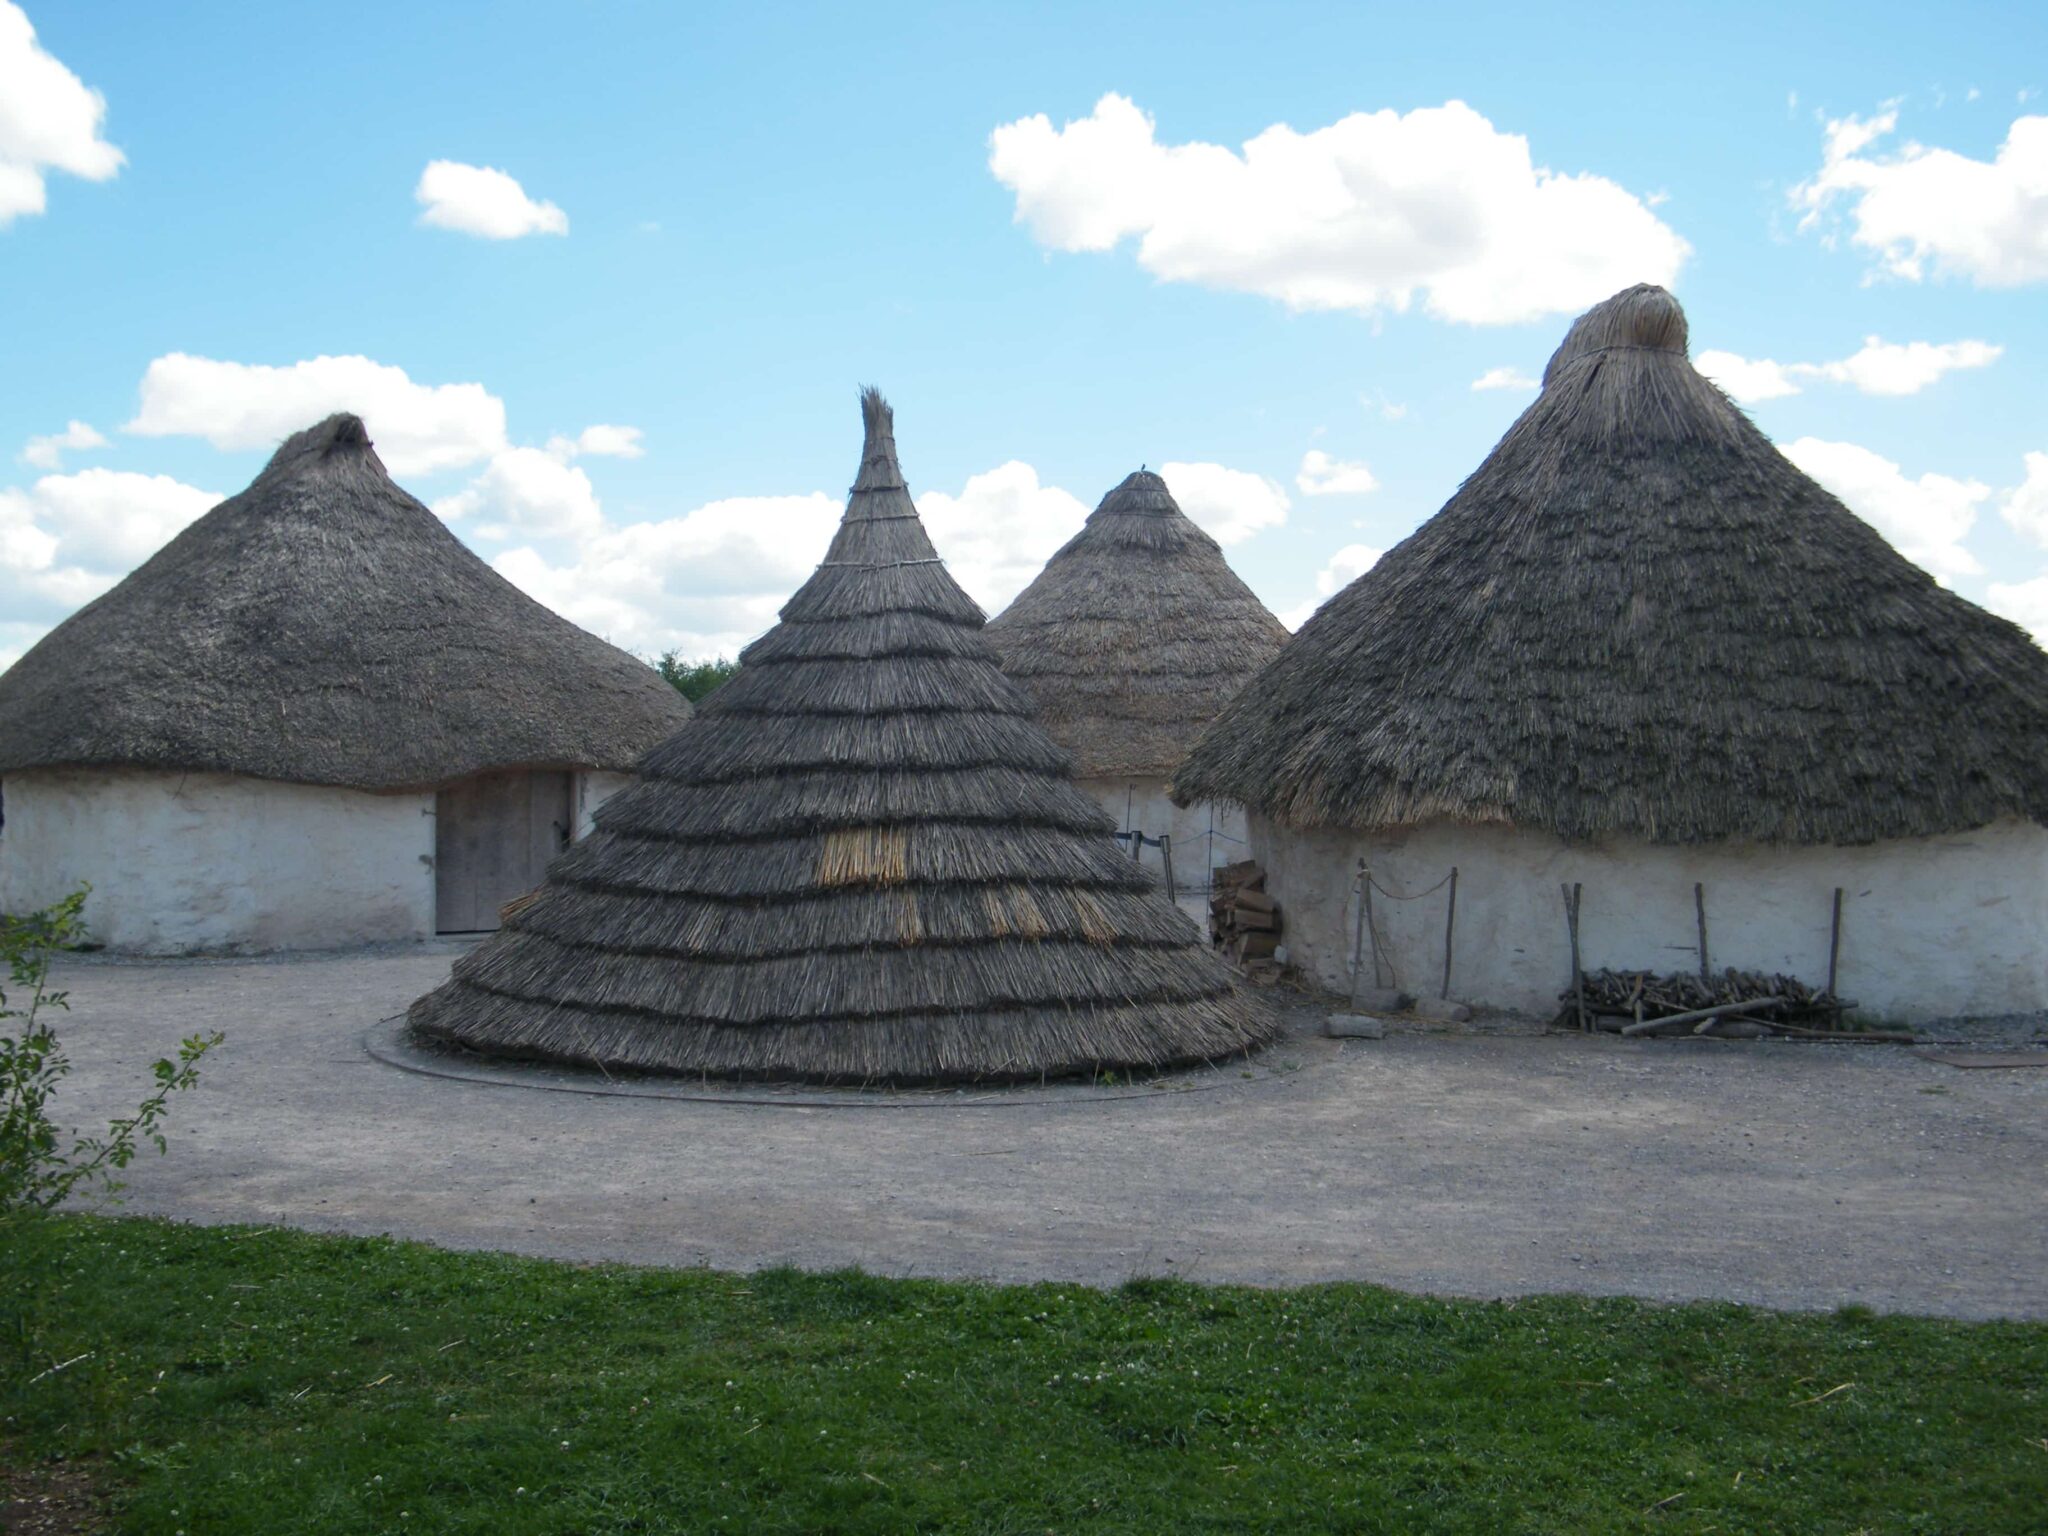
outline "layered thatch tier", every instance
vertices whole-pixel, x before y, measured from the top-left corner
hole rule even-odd
[[[901,478],[889,409],[871,390],[863,398],[868,442],[844,520],[824,562],[692,724],[646,756],[636,783],[603,806],[594,832],[556,862],[540,895],[412,1009],[412,1024],[429,1036],[497,1054],[651,1071],[838,1082],[1005,1080],[1171,1066],[1236,1054],[1271,1037],[1273,1021],[1110,838],[1107,816],[1071,784],[1069,760],[1033,721],[1029,699],[998,670],[977,609],[938,561]]]
[[[1226,709],[1174,777],[1178,798],[1236,800],[1287,825],[1381,828],[1439,819],[1518,824],[1574,838],[1621,834],[1667,844],[1730,840],[1842,845],[1970,829],[2010,815],[2048,822],[2048,657],[2019,629],[1944,589],[1786,459],[1687,358],[1685,315],[1662,288],[1641,285],[1597,306],[1575,324],[1547,368],[1542,392],[1448,505],[1312,617],[1271,666]]]
[[[1032,694],[1047,732],[1073,755],[1083,777],[1165,777],[1221,708],[1287,639],[1287,631],[1228,566],[1216,541],[1185,517],[1160,476],[1141,469],[1109,492],[1078,533],[987,630],[1006,671]]]
[[[459,542],[438,517],[390,480],[359,418],[339,414],[287,440],[248,489],[208,512],[110,591],[69,617],[0,677],[0,773],[47,767],[136,767],[233,773],[274,780],[375,790],[425,787],[492,768],[627,768],[690,716],[689,705],[651,668],[530,600]]]

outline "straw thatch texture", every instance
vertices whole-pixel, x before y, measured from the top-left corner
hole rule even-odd
[[[976,608],[935,556],[898,469],[889,407],[865,393],[866,452],[843,522],[823,564],[783,608],[779,626],[743,652],[741,671],[703,703],[700,719],[647,755],[636,783],[603,806],[594,832],[553,864],[541,894],[411,1011],[412,1024],[429,1036],[491,1053],[641,1070],[823,1081],[1019,1080],[1108,1069],[1156,1068],[1236,1054],[1270,1037],[1274,1024],[1110,838],[1108,817],[1070,782],[1070,762],[1032,720],[1029,700],[999,671]]]
[[[459,542],[433,513],[390,480],[358,417],[339,414],[286,440],[254,483],[189,526],[118,585],[68,618],[0,677],[0,772],[59,766],[129,766],[226,772],[276,780],[374,790],[424,787],[491,768],[626,768],[689,717],[689,705],[649,667],[530,600]]]
[[[1671,844],[1736,839],[1842,845],[1974,828],[2008,815],[2048,821],[2048,657],[2019,629],[1945,590],[1787,460],[1687,358],[1685,316],[1668,292],[1644,285],[1619,294],[1579,319],[1549,365],[1542,393],[1441,512],[1316,613],[1264,674],[1225,711],[1175,775],[1177,797],[1236,800],[1287,825],[1379,828],[1443,818],[1544,828],[1570,838],[1620,834]]]
[[[1046,731],[1073,754],[1082,777],[1166,777],[1223,705],[1278,652],[1288,632],[1228,566],[1216,541],[1184,516],[1160,475],[1134,472],[1106,496],[1085,524],[987,630],[1006,672],[1031,693]]]

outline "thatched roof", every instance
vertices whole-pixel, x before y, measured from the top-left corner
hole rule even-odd
[[[278,780],[376,790],[426,786],[487,769],[524,766],[626,769],[691,715],[688,704],[650,667],[561,618],[501,578],[385,472],[358,417],[339,414],[286,440],[251,486],[194,522],[118,585],[64,621],[0,677],[0,772],[55,766],[129,766],[226,772]]]
[[[1048,733],[1075,756],[1079,773],[1087,777],[1166,776],[1222,707],[1287,639],[1287,631],[1228,566],[1216,541],[1185,517],[1160,476],[1141,469],[1109,492],[1078,533],[987,630],[1006,672],[1031,692]]]
[[[455,967],[454,980],[413,1006],[412,1023],[427,1034],[487,1052],[645,1070],[832,1081],[999,1080],[1178,1064],[1237,1053],[1269,1037],[1269,1016],[1203,947],[1196,928],[1113,843],[1108,817],[1070,782],[1068,758],[1033,721],[1029,700],[999,671],[978,610],[937,559],[901,477],[888,406],[872,390],[863,395],[867,447],[843,522],[823,564],[782,609],[780,624],[746,650],[737,676],[706,699],[696,722],[647,756],[638,782],[602,807],[595,831],[554,863],[539,898]]]
[[[2048,822],[2048,657],[2019,629],[1945,590],[1786,459],[1687,358],[1684,313],[1664,289],[1643,285],[1581,316],[1548,366],[1542,393],[1438,515],[1325,605],[1218,720],[1175,776],[1177,796],[1234,799],[1290,825],[1380,828],[1441,818],[1539,827],[1573,838],[1617,833],[1667,843],[1746,839],[1847,844],[1968,829],[2011,815]]]

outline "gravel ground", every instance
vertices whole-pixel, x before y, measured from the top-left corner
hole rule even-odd
[[[1277,1285],[1356,1278],[1419,1291],[1484,1296],[1570,1291],[1821,1308],[1846,1303],[1966,1317],[2048,1317],[2048,1070],[1956,1070],[1895,1047],[1635,1041],[1490,1028],[1395,1031],[1379,1042],[1315,1038],[1321,1005],[1291,999],[1292,1038],[1251,1062],[1149,1083],[896,1094],[717,1087],[499,1067],[413,1050],[389,1021],[448,972],[454,945],[280,960],[139,962],[67,957],[57,969],[74,1007],[66,1037],[77,1067],[59,1107],[86,1122],[133,1104],[152,1060],[184,1032],[219,1027],[229,1039],[174,1114],[172,1154],[132,1168],[126,1209],[205,1222],[277,1223],[571,1258],[728,1267],[857,1265],[891,1274],[1114,1283],[1139,1273]],[[2043,1032],[2035,1016],[1935,1030],[1980,1046],[2023,1045]]]

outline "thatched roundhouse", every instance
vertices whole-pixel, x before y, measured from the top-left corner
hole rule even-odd
[[[414,1005],[410,1020],[425,1035],[490,1053],[638,1070],[840,1082],[998,1080],[1173,1065],[1238,1053],[1268,1037],[1270,1018],[1203,947],[1197,930],[1116,847],[1104,812],[1071,784],[1067,757],[1034,722],[1028,698],[999,671],[976,608],[937,559],[898,468],[890,410],[872,390],[863,395],[866,448],[842,524],[822,564],[689,726],[642,761],[638,782],[603,807],[594,832],[556,862],[538,899],[456,966],[452,981]]]
[[[0,911],[34,910],[89,880],[86,921],[107,947],[147,953],[316,948],[496,927],[498,905],[534,885],[547,864],[644,752],[687,721],[690,708],[654,670],[531,601],[460,543],[433,513],[390,480],[358,418],[339,414],[287,440],[252,484],[193,523],[113,589],[70,616],[0,677]]]
[[[1949,593],[1799,470],[1687,359],[1685,315],[1662,288],[1634,287],[1580,317],[1547,367],[1542,392],[1441,512],[1319,611],[1194,749],[1175,782],[1181,796],[1236,799],[1252,811],[1252,840],[1286,909],[1290,953],[1341,982],[1359,919],[1352,883],[1361,856],[1385,892],[1414,896],[1457,871],[1452,995],[1550,1012],[1570,971],[1561,882],[1581,883],[1585,965],[1676,970],[1696,964],[1703,909],[1709,963],[1826,981],[1836,888],[1844,892],[1837,989],[1872,1016],[1902,1019],[2048,1005],[2048,658],[2020,629]],[[1437,992],[1449,915],[1444,889],[1420,901],[1375,897],[1374,916],[1403,987]]]
[[[1030,692],[1049,735],[1075,757],[1078,782],[1116,819],[1119,830],[1171,836],[1177,885],[1202,887],[1211,865],[1243,857],[1246,832],[1242,809],[1232,803],[1174,806],[1166,783],[1189,748],[1226,702],[1277,653],[1288,632],[1227,564],[1218,543],[1183,514],[1161,476],[1141,469],[1106,495],[1085,524],[987,630],[1006,672]]]

